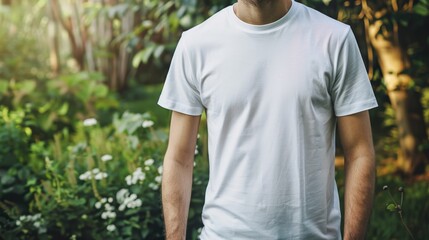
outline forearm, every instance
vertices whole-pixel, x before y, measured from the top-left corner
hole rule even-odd
[[[374,193],[375,175],[374,155],[370,153],[361,157],[346,156],[345,165],[345,197],[344,195],[345,207],[344,234],[344,240],[357,240],[364,239],[365,237],[367,227],[371,213]]]
[[[166,240],[181,240],[186,238],[186,229],[192,186],[192,180],[193,164],[184,164],[170,158],[167,153],[164,163],[163,168],[162,193],[162,200],[166,234]],[[185,161],[194,163],[193,162],[193,158],[192,161]]]

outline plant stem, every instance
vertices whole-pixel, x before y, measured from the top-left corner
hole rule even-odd
[[[405,223],[403,218],[402,213],[401,211],[398,211],[401,221],[403,225],[412,239],[415,240],[414,236],[413,235],[408,227]]]

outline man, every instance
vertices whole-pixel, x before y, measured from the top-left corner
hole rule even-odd
[[[191,193],[194,150],[201,112],[206,111],[208,128],[210,173],[202,217],[204,225],[200,238],[206,240],[232,239],[341,239],[340,225],[341,217],[334,170],[335,131],[337,122],[345,157],[345,206],[344,239],[364,239],[371,208],[374,188],[374,155],[369,118],[367,110],[377,106],[354,36],[349,27],[299,3],[289,0],[239,0],[235,4],[220,11],[203,23],[183,33],[174,54],[168,75],[158,104],[173,111],[171,122],[170,139],[164,162],[162,194],[167,239],[185,239],[186,223]]]

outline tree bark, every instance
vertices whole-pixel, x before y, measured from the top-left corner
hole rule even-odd
[[[363,7],[366,12],[365,16],[369,19],[369,24],[367,30],[372,47],[375,49],[382,72],[390,101],[395,112],[396,122],[399,133],[400,153],[398,157],[398,164],[407,175],[415,175],[424,173],[429,158],[428,153],[421,150],[420,146],[425,143],[428,139],[423,113],[420,94],[410,87],[412,82],[412,77],[407,70],[411,68],[409,58],[399,41],[398,26],[394,22],[391,30],[387,29],[380,18],[390,10],[385,8],[381,8],[374,11],[367,6],[363,0]]]
[[[54,13],[51,5],[49,1],[48,3],[47,14],[52,21],[49,23],[48,30],[49,39],[50,55],[50,59],[49,57],[51,70],[54,76],[58,76],[61,70],[60,54],[59,43],[59,29],[57,21],[55,21]]]

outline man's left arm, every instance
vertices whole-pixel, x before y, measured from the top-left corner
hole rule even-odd
[[[355,114],[338,117],[338,128],[342,146],[344,150],[345,166],[345,187],[344,204],[345,208],[344,231],[344,240],[359,240],[365,238],[367,227],[371,213],[374,194],[375,182],[375,155],[373,145],[370,121],[368,111],[364,111]]]

